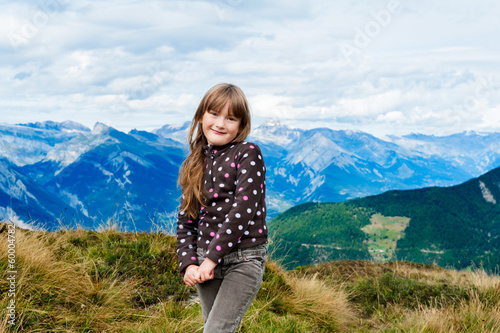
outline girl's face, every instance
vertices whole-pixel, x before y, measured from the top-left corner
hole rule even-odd
[[[241,120],[233,115],[229,115],[229,100],[222,110],[218,113],[212,110],[207,110],[200,121],[202,125],[203,132],[207,140],[210,145],[219,146],[229,143],[235,139],[238,134]]]

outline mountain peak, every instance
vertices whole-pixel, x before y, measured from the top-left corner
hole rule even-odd
[[[68,132],[90,132],[89,128],[79,123],[72,121],[67,120],[62,122],[47,121],[31,123],[21,124],[17,125],[22,126],[33,128],[49,130],[54,130]]]
[[[92,134],[109,134],[110,127],[102,123],[98,122],[94,125],[93,131],[92,129]]]

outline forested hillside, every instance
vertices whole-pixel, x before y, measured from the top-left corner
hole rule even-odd
[[[444,267],[465,268],[472,265],[481,266],[490,271],[498,270],[500,263],[500,178],[500,167],[488,173],[457,186],[445,188],[436,187],[405,191],[391,191],[375,196],[352,200],[344,203],[310,203],[295,207],[278,216],[269,222],[271,232],[274,236],[272,246],[276,258],[281,258],[285,266],[289,268],[332,260],[369,258],[380,261],[380,252],[385,253],[387,260],[406,260],[428,264],[435,263]],[[389,223],[380,223],[380,217],[394,218],[401,231],[392,233],[388,232],[391,227]],[[388,240],[385,248],[381,245],[384,239]]]

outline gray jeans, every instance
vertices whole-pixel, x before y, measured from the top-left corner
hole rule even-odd
[[[244,315],[247,311],[259,291],[262,281],[267,253],[267,245],[263,244],[251,248],[235,250],[224,256],[223,260],[214,270],[214,279],[196,285],[200,299],[204,323],[204,333],[216,333],[235,332],[241,322]],[[197,252],[200,265],[205,258],[205,250],[198,248]]]

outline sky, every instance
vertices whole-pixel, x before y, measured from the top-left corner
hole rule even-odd
[[[253,128],[269,120],[305,129],[326,127],[337,130],[359,130],[379,136],[415,133],[446,135],[465,131],[500,132],[500,42],[500,2],[492,0],[428,0],[414,1],[392,0],[320,0],[316,1],[282,0],[134,1],[50,0],[28,1],[0,1],[0,123],[11,124],[45,121],[75,121],[92,128],[97,121],[126,132],[135,129],[150,131],[167,124],[179,124],[190,121],[203,95],[213,85],[223,82],[236,84],[245,92],[253,112]]]

